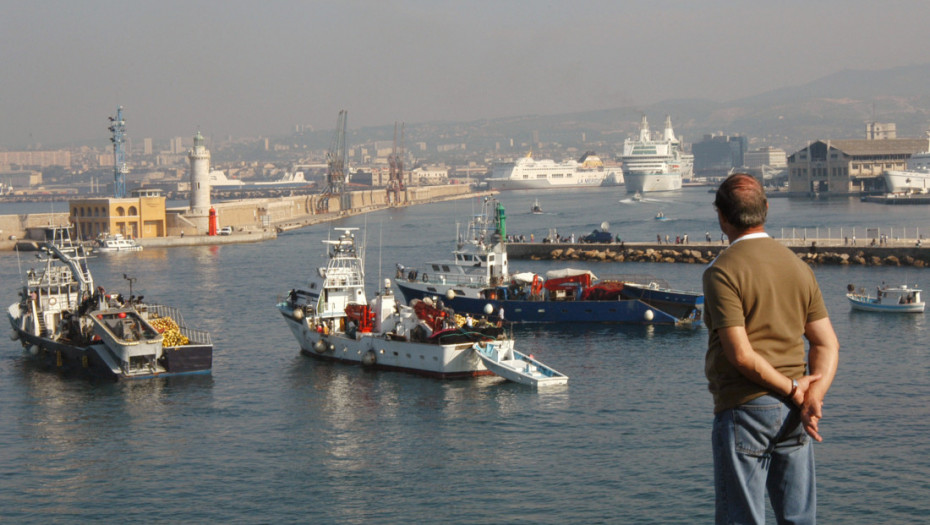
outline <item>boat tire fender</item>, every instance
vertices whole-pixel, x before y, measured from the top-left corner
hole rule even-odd
[[[369,350],[362,356],[362,365],[367,366],[374,366],[377,361],[377,356],[374,350]]]
[[[292,316],[295,320],[300,321],[303,319],[304,315],[303,310],[300,308],[296,308],[298,309],[293,310]]]

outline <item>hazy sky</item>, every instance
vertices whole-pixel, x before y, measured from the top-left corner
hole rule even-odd
[[[560,1],[344,0],[340,1],[0,0],[0,148],[96,139],[108,145],[107,118],[123,105],[131,138],[190,136],[198,129],[211,137],[288,134],[297,123],[334,130],[339,109],[347,109],[349,127],[435,120],[466,120],[530,114],[548,114],[649,104],[670,98],[705,98],[724,101],[810,81],[843,69],[875,69],[930,62],[930,2],[923,0],[828,0]]]

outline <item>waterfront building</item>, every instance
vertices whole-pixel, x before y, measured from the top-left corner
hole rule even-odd
[[[787,166],[787,154],[783,149],[771,147],[764,147],[754,150],[745,152],[744,157],[744,165],[749,168],[754,169],[760,169],[764,167],[784,170]]]
[[[34,168],[43,168],[53,166],[60,166],[66,168],[71,168],[72,163],[71,152],[68,150],[61,150],[31,151],[0,151],[0,168],[4,167],[15,166]]]
[[[694,157],[694,164],[693,169],[695,177],[704,178],[725,177],[731,168],[745,166],[744,156],[748,148],[748,139],[743,136],[734,136],[705,134],[701,141],[692,144],[692,153]]]
[[[789,192],[799,194],[847,194],[884,191],[883,173],[888,170],[903,170],[912,154],[926,150],[926,139],[884,139],[880,140],[818,140],[789,156],[787,161]]]
[[[131,196],[126,198],[100,198],[78,199],[69,201],[69,221],[74,225],[76,234],[83,239],[93,239],[102,234],[121,234],[128,238],[141,238],[164,237],[166,233],[166,211],[165,198],[159,189],[140,189],[131,191]]]

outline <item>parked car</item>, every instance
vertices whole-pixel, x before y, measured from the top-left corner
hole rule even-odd
[[[581,237],[580,241],[583,243],[610,243],[614,240],[612,234],[605,230],[598,230],[596,229],[591,232],[593,233]]]
[[[231,235],[233,231],[231,227],[227,226],[219,229],[218,232],[219,235]]]

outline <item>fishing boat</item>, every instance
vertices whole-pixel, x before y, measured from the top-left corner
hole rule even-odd
[[[120,253],[141,251],[144,248],[133,239],[126,238],[121,234],[113,234],[111,235],[102,235],[95,241],[93,249],[94,253]]]
[[[847,297],[853,310],[876,312],[901,313],[924,313],[925,305],[921,298],[921,290],[907,285],[893,286],[883,286],[877,287],[876,296],[870,296],[861,289],[857,292],[854,285],[850,284],[847,288]]]
[[[536,214],[542,214],[543,212],[538,200],[537,198],[531,208],[531,213]]]
[[[599,279],[591,271],[574,269],[553,270],[541,275],[531,272],[510,273],[505,242],[506,235],[504,207],[491,197],[485,197],[481,213],[472,218],[463,235],[457,235],[457,243],[451,258],[428,262],[421,268],[409,268],[399,265],[396,284],[406,301],[440,298],[449,306],[457,311],[480,315],[488,311],[511,322],[524,323],[580,323],[691,324],[701,324],[704,297],[701,293],[681,291],[657,285],[647,293],[640,294],[631,288],[638,282],[647,286],[660,281],[654,279],[636,280],[632,278],[614,277]],[[631,286],[629,293],[637,296],[624,296],[622,292],[626,286]]]
[[[395,300],[390,280],[386,279],[380,292],[369,302],[365,291],[363,250],[357,246],[354,231],[358,228],[337,228],[339,239],[322,241],[328,246],[328,262],[326,268],[321,268],[305,287],[292,289],[277,307],[297,340],[303,354],[319,359],[357,364],[373,368],[402,371],[439,378],[455,378],[494,375],[495,371],[487,367],[474,346],[491,344],[502,353],[514,350],[514,340],[506,331],[503,323],[490,322],[486,317],[478,319],[456,313],[441,302],[426,298],[404,305]]]
[[[131,286],[135,278],[126,277],[130,284],[130,296],[125,300],[121,294],[110,294],[101,286],[96,286],[89,268],[84,247],[72,241],[69,227],[52,228],[52,239],[45,242],[39,256],[45,268],[27,271],[19,301],[9,306],[8,315],[13,330],[12,337],[21,341],[28,354],[49,366],[66,371],[75,371],[109,379],[132,379],[185,374],[209,373],[212,367],[212,342],[208,333],[186,327],[180,312],[175,308],[163,305],[144,303],[143,298],[132,295]]]
[[[657,221],[663,221],[661,222],[672,220],[666,216],[665,216],[664,212],[660,211],[659,211],[654,218]]]

